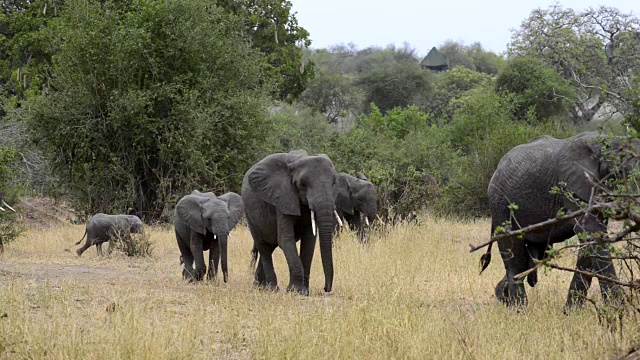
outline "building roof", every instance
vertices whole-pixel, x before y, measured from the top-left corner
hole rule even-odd
[[[423,60],[422,59],[421,65],[427,67],[436,67],[447,66],[448,62],[447,58],[443,55],[435,48],[434,46]]]

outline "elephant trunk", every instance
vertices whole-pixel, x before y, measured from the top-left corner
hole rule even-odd
[[[223,279],[226,284],[228,280],[228,270],[227,255],[228,235],[220,235],[222,236],[218,236],[219,250],[220,250],[221,258],[221,267],[223,275]]]
[[[332,208],[328,211],[317,212],[317,218],[320,243],[320,249],[324,273],[325,275],[325,285],[324,289],[326,293],[332,291],[333,275],[332,241],[332,239],[334,224],[334,214]]]

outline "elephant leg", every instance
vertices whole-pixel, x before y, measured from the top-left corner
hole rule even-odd
[[[507,275],[505,273],[505,275],[496,285],[495,291],[495,295],[498,299],[499,301],[503,303],[507,303],[508,301],[509,295]]]
[[[308,233],[303,236],[301,240],[300,251],[300,258],[303,266],[304,274],[304,285],[308,291],[309,287],[310,273],[315,247],[316,242],[316,238],[309,230]]]
[[[103,256],[102,246],[102,242],[100,242],[96,244],[96,248],[98,256]]]
[[[352,218],[351,225],[354,230],[355,230],[359,241],[362,242],[366,242],[365,239],[364,234],[363,223],[361,217],[361,213],[358,211],[354,211],[354,214]]]
[[[111,237],[109,240],[109,245],[107,249],[107,254],[110,255],[112,253],[114,245],[114,241]]]
[[[271,245],[260,242],[255,244],[259,254],[259,261],[255,276],[256,281],[259,286],[264,286],[266,289],[278,291],[277,278],[273,265],[272,254],[277,246]]]
[[[583,306],[587,293],[592,281],[592,277],[577,273],[574,274],[570,284],[567,300],[565,306],[565,312],[571,308]],[[586,255],[584,248],[579,253],[576,266],[577,270],[588,271],[592,271],[592,258]]]
[[[597,246],[595,250],[596,258],[592,258],[592,265],[596,274],[604,276],[613,279],[618,279],[614,265],[611,259],[608,259],[611,255],[607,248],[602,246]],[[624,300],[623,291],[619,285],[599,279],[599,283],[602,297],[606,303],[619,303]]]
[[[190,282],[194,280],[195,273],[193,267],[194,258],[188,245],[188,238],[186,239],[177,232],[175,233],[177,242],[181,255],[181,260],[183,264],[183,268],[182,275],[184,280],[188,280]]]
[[[283,251],[288,264],[290,275],[290,282],[287,288],[287,291],[295,291],[308,296],[308,288],[305,287],[304,282],[304,272],[301,259],[296,248],[296,239],[294,231],[294,219],[290,216],[278,213],[278,245]]]
[[[527,302],[526,293],[523,280],[515,280],[514,276],[522,272],[527,270],[530,260],[524,241],[520,239],[510,239],[497,242],[506,269],[507,287],[507,295],[505,303],[510,306],[526,306]]]
[[[218,266],[220,258],[220,250],[218,242],[218,238],[212,241],[209,256],[209,266],[207,274],[207,278],[210,280],[214,279],[218,271]]]
[[[196,281],[202,280],[204,276],[206,271],[206,267],[204,259],[203,248],[203,235],[199,234],[194,231],[190,231],[190,240],[189,245],[190,249],[195,265],[195,269],[194,276]]]

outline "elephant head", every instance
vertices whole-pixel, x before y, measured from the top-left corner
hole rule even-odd
[[[333,196],[337,175],[333,163],[326,155],[307,156],[304,151],[297,152],[272,154],[266,157],[252,167],[247,174],[248,183],[260,199],[272,205],[284,215],[301,216],[303,211],[310,211],[311,219],[314,235],[316,230],[316,221],[319,234],[321,255],[325,277],[325,291],[331,291],[333,280],[332,242],[333,224],[335,213],[335,206]]]
[[[178,203],[176,207],[176,215],[188,226],[190,230],[199,234],[204,238],[208,232],[217,240],[221,257],[221,264],[224,280],[226,283],[228,278],[227,251],[229,233],[240,220],[244,211],[241,198],[237,194],[229,193],[217,198],[213,193],[194,193],[184,196]],[[203,248],[203,250],[208,250],[208,248]]]
[[[377,213],[377,194],[374,185],[364,178],[356,177],[343,173],[339,173],[337,183],[335,190],[335,201],[337,209],[347,214],[352,215],[361,213],[364,214],[366,223],[373,222]]]

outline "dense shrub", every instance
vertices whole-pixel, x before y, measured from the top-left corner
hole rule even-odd
[[[568,106],[575,96],[574,90],[567,81],[551,67],[536,59],[527,57],[516,57],[509,60],[499,74],[496,80],[496,88],[498,92],[505,92],[511,94],[514,102],[513,113],[519,119],[532,119],[528,114],[532,108],[535,113],[535,119],[542,120],[557,116],[568,116]]]
[[[13,163],[16,155],[14,150],[10,148],[0,146],[0,199],[4,199],[4,201],[10,204],[13,202],[15,196],[14,187],[11,183],[14,173],[14,165]],[[4,251],[4,244],[14,240],[21,234],[21,229],[16,220],[16,214],[8,209],[4,211],[0,211],[0,253]]]
[[[52,20],[48,29],[50,45],[55,51],[48,90],[30,98],[28,116],[33,138],[49,156],[54,172],[70,190],[69,196],[78,208],[90,212],[128,212],[132,209],[150,219],[168,216],[176,194],[188,192],[195,186],[222,191],[229,188],[239,189],[244,171],[263,153],[261,139],[267,131],[266,104],[273,82],[264,56],[252,48],[239,30],[242,26],[240,20],[218,9],[213,1],[175,1],[100,2],[89,0],[66,1],[60,17]]]

